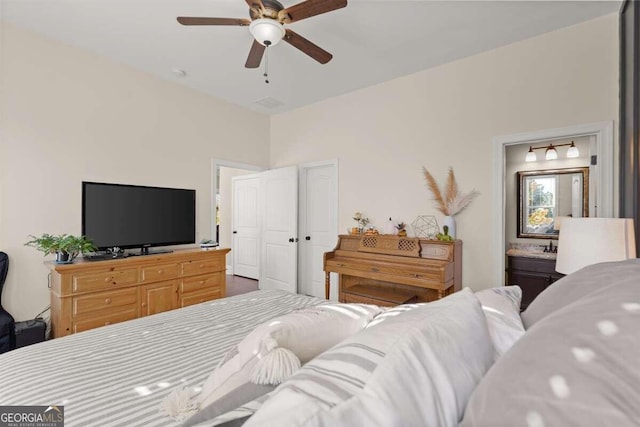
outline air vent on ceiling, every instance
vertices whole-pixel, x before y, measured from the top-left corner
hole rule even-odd
[[[271,97],[267,97],[254,101],[254,103],[264,107],[267,108],[271,109],[284,105],[284,102],[278,100]]]

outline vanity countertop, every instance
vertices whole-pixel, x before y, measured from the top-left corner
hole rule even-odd
[[[509,256],[514,256],[534,258],[543,259],[556,259],[557,255],[556,253],[550,253],[541,251],[535,251],[523,249],[510,248],[512,249],[507,250],[506,255]]]

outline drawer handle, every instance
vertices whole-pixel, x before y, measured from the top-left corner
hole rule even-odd
[[[160,268],[157,272],[157,274],[163,274],[163,270],[161,269]]]
[[[147,303],[146,305],[146,302],[144,302],[140,305],[143,307],[146,307]]]
[[[379,269],[375,267],[372,267],[371,270],[373,272],[379,272]]]
[[[200,264],[199,267],[199,268],[203,268],[206,266],[204,264]]]
[[[104,282],[106,283],[110,282],[113,278],[114,277],[105,277]]]
[[[342,263],[338,263],[340,264],[336,264],[340,267],[344,267],[346,265]]]
[[[105,300],[105,304],[110,304],[112,300],[110,299],[112,298],[106,298]]]
[[[199,281],[200,286],[201,285],[204,285],[206,283],[204,282],[206,281],[203,280]]]

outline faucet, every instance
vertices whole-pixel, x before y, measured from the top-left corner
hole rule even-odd
[[[551,240],[550,239],[548,247],[546,244],[544,247],[543,252],[546,253],[556,253],[557,251],[557,245],[555,248],[553,245],[553,241]]]

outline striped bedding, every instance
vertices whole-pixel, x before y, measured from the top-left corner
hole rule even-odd
[[[0,405],[64,405],[66,426],[172,426],[176,423],[158,412],[159,403],[177,386],[198,386],[208,377],[226,351],[236,344],[258,324],[301,307],[316,305],[324,300],[275,290],[252,292],[97,329],[15,350],[0,356]]]

